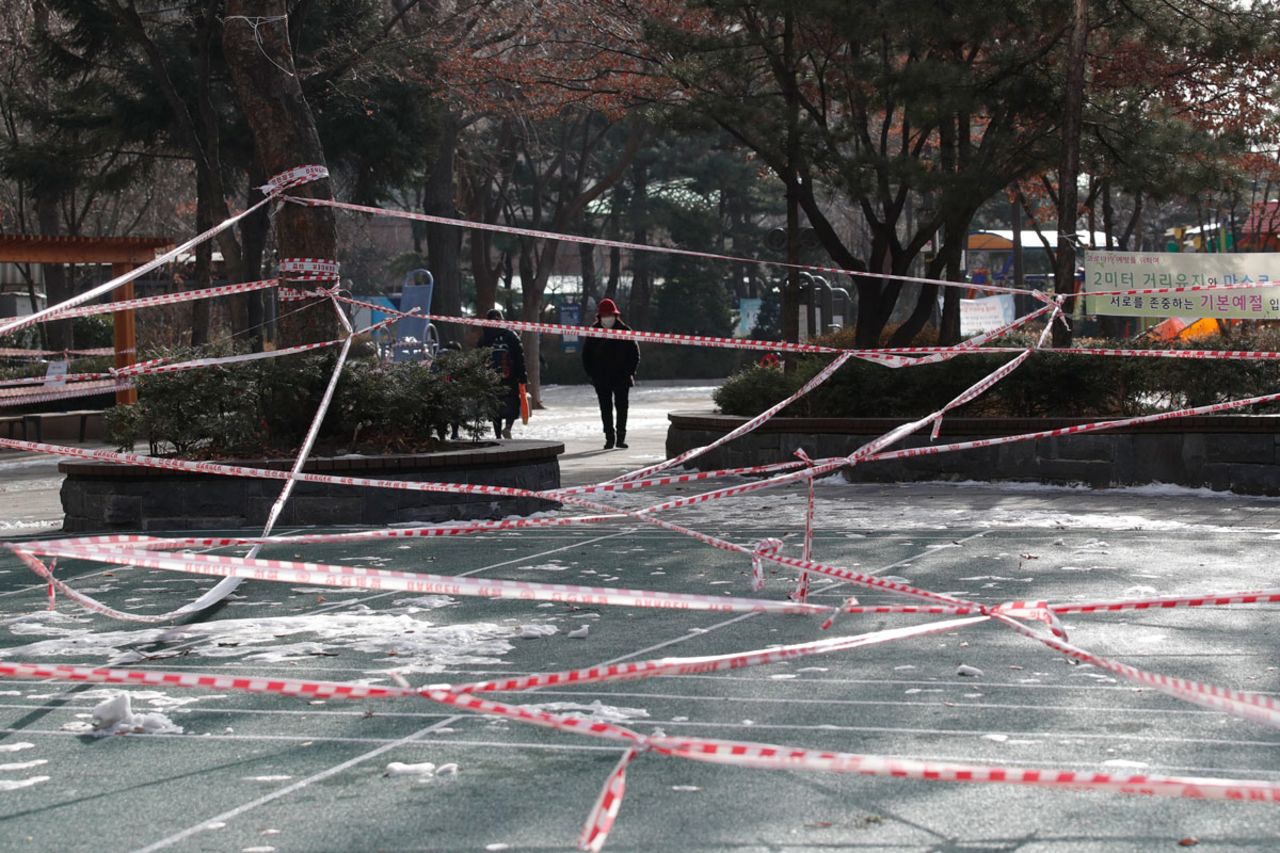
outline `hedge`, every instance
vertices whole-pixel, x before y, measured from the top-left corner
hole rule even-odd
[[[978,398],[952,411],[962,416],[1063,417],[1104,417],[1139,414],[1209,404],[1280,391],[1280,363],[1273,361],[1242,361],[1066,355],[1047,350],[1034,353],[1025,363]],[[936,410],[1015,356],[1008,353],[961,355],[945,362],[915,367],[891,368],[853,358],[824,384],[781,412],[786,417],[920,417]],[[751,417],[792,394],[830,360],[818,357],[798,358],[792,371],[750,366],[734,374],[714,393],[715,402],[723,413]],[[1265,329],[1250,333],[1207,339],[1188,344],[1125,343],[1126,348],[1277,350],[1280,345],[1280,331]],[[995,342],[991,345],[1025,347],[1034,341],[1028,334]],[[1115,341],[1076,340],[1077,348],[1116,348]],[[827,345],[850,347],[843,334],[817,339]],[[1256,411],[1280,411],[1280,405],[1252,409]]]
[[[299,449],[333,371],[334,353],[294,355],[244,364],[138,377],[139,403],[107,410],[107,437],[124,450],[144,441],[153,454],[172,453],[188,457],[291,456]],[[453,423],[461,424],[473,439],[479,439],[497,410],[499,382],[491,367],[488,349],[444,353],[431,365],[407,362],[384,365],[370,359],[353,359],[345,365],[319,436],[319,452],[411,452],[431,449],[447,436]],[[174,361],[209,356],[210,350],[169,352]]]

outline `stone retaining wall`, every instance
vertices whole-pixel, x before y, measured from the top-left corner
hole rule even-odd
[[[1267,495],[1280,495],[1280,416],[1228,416],[1181,418],[1127,429],[1019,442],[950,453],[863,464],[845,470],[844,476],[851,481],[897,482],[939,479],[1012,480],[1087,484],[1095,487],[1163,483]],[[814,458],[845,455],[906,421],[899,419],[774,418],[761,428],[688,463],[703,471],[791,460],[799,447]],[[1089,421],[1085,419],[951,418],[945,420],[938,444],[1040,431]],[[712,442],[744,422],[744,418],[704,413],[671,413],[666,450],[669,457]],[[927,429],[897,444],[894,449],[930,445]]]
[[[63,462],[58,470],[66,475],[61,489],[65,532],[130,530],[135,531],[251,528],[264,526],[270,508],[283,488],[283,481],[194,474],[93,462]],[[379,527],[399,523],[498,518],[554,508],[554,503],[533,499],[357,487],[299,482],[278,523],[284,525]],[[565,448],[558,442],[514,440],[498,444],[436,453],[312,459],[304,469],[309,472],[371,478],[493,485],[540,491],[560,487],[558,456]],[[288,469],[291,461],[238,460],[229,464]]]

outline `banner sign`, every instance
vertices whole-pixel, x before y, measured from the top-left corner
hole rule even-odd
[[[1012,322],[1015,317],[1014,298],[1010,295],[999,295],[985,298],[960,300],[960,332],[962,336],[968,336],[1000,327]]]
[[[559,311],[560,322],[565,325],[581,325],[581,306],[576,303],[565,303],[560,306]],[[563,352],[577,352],[580,345],[578,335],[564,333],[561,337],[561,347]]]
[[[739,320],[734,332],[734,337],[745,338],[749,337],[756,324],[763,302],[762,298],[741,297],[739,301]]]
[[[1085,309],[1087,314],[1136,317],[1158,317],[1173,316],[1233,319],[1280,319],[1280,253],[1163,253],[1100,251],[1086,251],[1085,256],[1085,279],[1084,292],[1258,284],[1257,288],[1146,294],[1116,294],[1087,297]]]

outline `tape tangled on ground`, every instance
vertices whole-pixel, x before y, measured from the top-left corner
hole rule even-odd
[[[539,711],[484,699],[483,694],[644,678],[710,673],[855,650],[993,622],[1066,657],[1185,701],[1280,729],[1280,703],[1268,696],[1179,679],[1104,658],[1070,643],[1060,617],[1066,614],[1280,603],[1280,589],[1077,602],[1011,601],[991,606],[813,559],[815,479],[848,466],[1096,431],[1280,401],[1280,393],[1179,410],[1003,437],[892,450],[902,438],[928,427],[935,442],[946,414],[992,388],[1045,346],[1051,322],[1062,315],[1063,299],[1036,294],[1045,304],[1012,322],[955,346],[843,350],[821,346],[397,312],[349,297],[336,286],[303,291],[279,286],[282,281],[337,282],[338,262],[314,258],[281,258],[278,278],[99,305],[86,304],[225,229],[267,201],[278,200],[561,240],[751,263],[752,259],[579,237],[280,195],[287,189],[328,176],[323,166],[303,166],[275,176],[262,188],[268,198],[143,267],[42,312],[0,325],[0,336],[45,320],[154,307],[275,287],[281,299],[324,299],[333,306],[345,331],[341,338],[274,351],[176,362],[155,359],[120,370],[67,375],[62,388],[35,388],[44,378],[12,380],[0,386],[0,406],[127,388],[133,376],[218,367],[337,346],[336,366],[298,454],[288,471],[179,460],[0,438],[0,447],[203,474],[280,480],[284,482],[261,535],[236,537],[88,536],[5,545],[48,586],[51,607],[60,593],[91,612],[127,621],[160,622],[205,609],[244,580],[616,606],[816,617],[828,629],[837,614],[928,614],[945,618],[913,626],[723,655],[630,662],[451,686],[407,687],[0,661],[0,677],[169,686],[340,698],[418,698],[461,710],[613,741],[624,751],[589,813],[578,843],[582,849],[601,850],[620,810],[629,766],[647,754],[729,765],[1183,797],[1278,801],[1280,782],[1092,773],[908,760],[734,741],[641,734],[617,724]],[[466,325],[671,344],[832,355],[834,359],[793,395],[711,444],[601,483],[538,492],[515,488],[320,475],[303,471],[354,337],[410,316]],[[722,596],[423,574],[345,565],[263,559],[257,553],[265,543],[311,544],[474,534],[489,531],[605,523],[621,520],[657,527],[751,560],[751,589],[758,594],[768,587],[765,563],[796,573],[796,584],[781,598]],[[796,461],[702,472],[663,473],[759,427],[825,382],[853,357],[897,369],[937,363],[977,352],[1010,354],[1009,360],[927,416],[897,427],[841,458],[812,459],[799,448]],[[534,498],[589,514],[273,537],[271,531],[297,482]],[[673,510],[791,485],[808,491],[801,556],[786,556],[776,536],[751,544],[731,542],[660,517]],[[58,558],[221,578],[212,591],[168,614],[137,614],[112,607],[56,577]],[[762,478],[631,509],[590,497],[747,475]],[[1054,351],[1085,357],[1164,357],[1215,360],[1277,360],[1276,352],[1080,348]],[[911,602],[862,605],[852,595],[836,608],[808,603],[811,576],[901,596]],[[1047,320],[1038,341],[1030,347],[987,347],[1002,335],[1040,319]],[[354,331],[340,305],[374,307],[390,315],[382,323]],[[1106,296],[1239,288],[1243,285],[1196,285],[1110,292]],[[894,276],[884,278],[1015,294],[1012,288]],[[0,349],[0,357],[35,358],[73,354],[36,350]],[[213,549],[250,544],[247,557],[189,552],[193,548]],[[844,272],[830,267],[804,267],[817,272]]]

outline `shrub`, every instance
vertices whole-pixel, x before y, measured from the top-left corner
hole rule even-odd
[[[291,356],[237,365],[139,377],[139,403],[110,410],[107,417],[108,438],[124,449],[145,441],[153,453],[170,452],[184,456],[290,455],[301,445],[331,375],[335,356],[328,353]],[[464,424],[475,439],[497,407],[499,379],[488,367],[487,351],[447,352],[432,365],[405,362],[385,365],[363,359],[346,363],[317,441],[322,450],[420,450],[432,447],[435,435],[446,435],[450,423]],[[187,350],[168,353],[174,360],[184,360],[197,354]]]
[[[1031,417],[1109,417],[1203,405],[1280,391],[1280,364],[1268,361],[1237,361],[1066,355],[1042,350],[982,395],[954,411],[957,415]],[[948,361],[917,367],[891,368],[857,359],[851,360],[821,386],[785,410],[783,415],[835,417],[919,417],[933,412],[1015,356],[1009,352],[959,356]],[[805,357],[789,372],[751,367],[734,374],[717,390],[714,400],[723,413],[752,416],[793,393],[830,359],[823,357]],[[1126,348],[1222,349],[1277,351],[1280,332],[1264,330],[1249,334],[1171,345],[1140,342],[1125,344]],[[1023,347],[1034,342],[1030,333],[999,340],[998,345]],[[848,331],[818,339],[824,344],[849,346]],[[1113,342],[1077,340],[1078,348],[1115,347]],[[1280,405],[1251,410],[1277,411]]]

